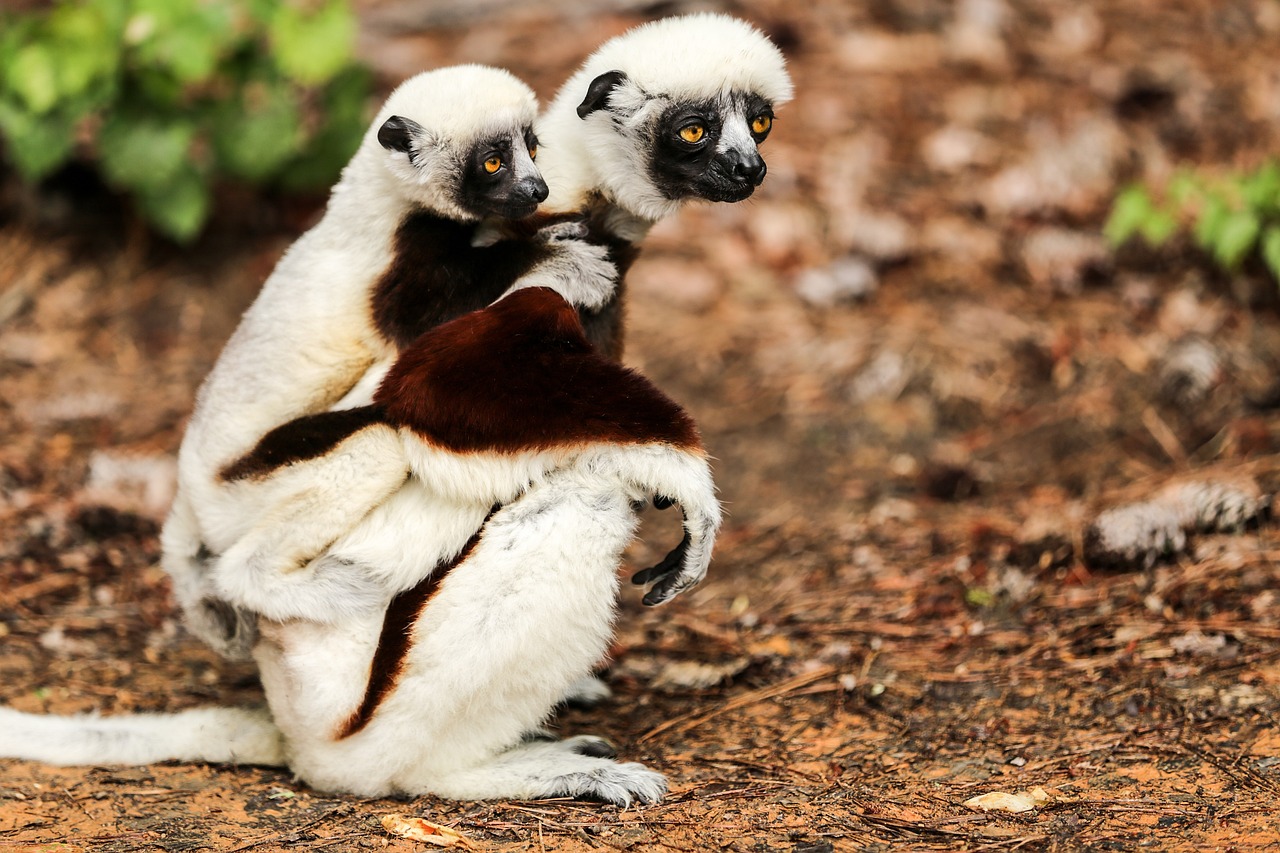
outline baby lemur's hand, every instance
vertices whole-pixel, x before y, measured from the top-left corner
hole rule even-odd
[[[547,287],[556,291],[575,307],[594,310],[604,305],[614,296],[618,278],[617,269],[610,259],[610,248],[585,241],[590,232],[584,220],[575,219],[550,225],[536,231],[535,239],[547,246],[548,255],[512,286],[512,290],[529,287]]]
[[[256,614],[211,594],[186,610],[185,615],[190,630],[210,644],[222,655],[233,660],[247,660],[258,636]]]
[[[568,240],[583,240],[589,235],[589,229],[585,220],[579,218],[555,223],[539,229],[535,234],[535,239],[545,243],[553,243]]]

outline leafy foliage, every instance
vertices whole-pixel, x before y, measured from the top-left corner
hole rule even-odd
[[[0,11],[0,134],[6,155],[26,181],[40,181],[76,155],[92,159],[108,184],[133,194],[145,216],[161,231],[178,240],[192,239],[209,217],[211,185],[224,178],[301,189],[329,185],[360,142],[371,79],[350,57],[356,22],[345,0],[85,0],[64,0],[52,10],[20,14]]]
[[[1190,172],[1179,173],[1171,180],[1159,202],[1142,186],[1132,185],[1121,191],[1116,198],[1103,232],[1114,245],[1120,245],[1136,235],[1153,245],[1161,245],[1177,233],[1180,227],[1188,227],[1196,244],[1205,250],[1228,272],[1234,272],[1255,253],[1273,277],[1280,283],[1280,162],[1270,162],[1251,172],[1211,178]]]

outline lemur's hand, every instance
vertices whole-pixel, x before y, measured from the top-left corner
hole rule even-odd
[[[226,658],[234,660],[247,660],[257,640],[257,614],[234,605],[223,599],[215,597],[212,593],[185,611],[188,628]]]
[[[683,586],[675,588],[681,579],[678,573],[682,567],[690,545],[690,537],[687,531],[680,543],[673,549],[657,564],[636,573],[632,578],[632,583],[640,586],[655,583],[644,598],[642,603],[652,606],[670,599],[687,587]]]
[[[647,607],[664,603],[699,583],[707,572],[718,520],[713,518],[696,516],[692,517],[685,511],[685,532],[681,542],[657,564],[636,573],[632,578],[632,584],[639,585],[653,584],[642,600]],[[654,498],[653,505],[659,509],[665,509],[676,504],[671,498],[659,495]]]
[[[555,223],[539,229],[535,234],[535,239],[545,243],[554,243],[569,240],[583,240],[589,235],[589,229],[585,219],[577,218]]]
[[[543,227],[534,237],[547,247],[548,255],[513,285],[512,290],[527,287],[547,287],[556,291],[576,308],[599,309],[615,295],[618,277],[617,268],[610,259],[609,247],[586,241],[589,231],[586,221],[575,219]]]

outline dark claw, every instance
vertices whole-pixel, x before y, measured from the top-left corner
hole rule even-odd
[[[661,495],[656,495],[652,502],[655,509],[662,510],[668,509],[676,503],[674,499]]]
[[[679,590],[675,588],[676,578],[663,578],[639,600],[646,607],[656,607],[674,598]]]
[[[602,738],[597,738],[574,745],[573,749],[578,754],[590,757],[613,759],[617,757],[618,753],[616,747],[608,741]]]
[[[680,568],[691,542],[690,535],[687,530],[680,543],[672,550],[666,556],[661,562],[656,565],[637,572],[632,578],[632,583],[636,585],[643,585],[666,578]]]

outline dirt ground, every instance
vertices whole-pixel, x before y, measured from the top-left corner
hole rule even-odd
[[[653,611],[625,591],[611,668],[612,701],[556,717],[563,733],[597,732],[671,778],[673,793],[656,807],[626,809],[568,801],[468,803],[360,799],[312,792],[277,769],[188,765],[73,769],[0,761],[0,849],[123,851],[424,850],[382,829],[382,816],[403,812],[452,826],[485,851],[1153,850],[1246,851],[1280,849],[1280,540],[1268,507],[1280,481],[1280,333],[1275,284],[1251,268],[1228,280],[1190,248],[1109,250],[1097,234],[1115,188],[1134,178],[1158,185],[1177,165],[1250,166],[1280,150],[1280,4],[1272,0],[1113,2],[752,0],[722,7],[762,24],[788,53],[799,90],[765,147],[770,178],[749,204],[692,208],[656,230],[634,272],[628,357],[699,417],[729,513],[710,579],[699,589]],[[261,701],[252,667],[224,663],[183,632],[157,559],[157,531],[172,489],[174,456],[197,385],[276,258],[315,214],[315,204],[225,192],[221,218],[195,247],[181,251],[143,233],[111,198],[55,187],[38,197],[5,180],[0,217],[0,701],[27,711],[115,713]],[[389,83],[429,65],[471,60],[509,66],[547,96],[591,47],[634,22],[692,7],[637,2],[437,4],[364,2],[361,51]],[[965,806],[975,795],[1041,790],[1034,810],[1018,813]],[[671,518],[649,517],[630,563],[642,564],[672,542]]]

